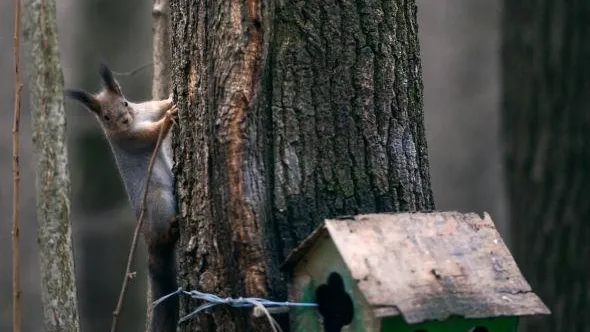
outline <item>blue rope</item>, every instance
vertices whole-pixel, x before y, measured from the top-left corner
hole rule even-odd
[[[318,307],[317,303],[291,302],[279,302],[261,298],[251,297],[245,297],[234,298],[228,297],[222,298],[213,294],[200,292],[195,290],[191,291],[185,291],[181,288],[178,288],[178,290],[170,294],[164,296],[153,302],[153,307],[155,307],[170,297],[180,294],[187,295],[194,299],[201,300],[206,302],[189,314],[181,318],[180,323],[190,319],[202,311],[213,307],[220,304],[228,305],[234,307],[253,307],[260,304],[266,307]]]

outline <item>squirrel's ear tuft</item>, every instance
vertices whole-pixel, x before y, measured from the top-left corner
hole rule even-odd
[[[64,92],[66,96],[78,101],[85,105],[89,110],[95,113],[100,113],[100,104],[96,98],[91,94],[83,90],[77,89],[65,89]]]
[[[120,96],[123,96],[122,91],[119,84],[118,83],[115,79],[112,72],[104,62],[100,62],[99,73],[104,83],[107,90]]]

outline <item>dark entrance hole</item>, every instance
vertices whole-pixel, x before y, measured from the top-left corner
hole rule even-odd
[[[323,318],[324,328],[325,332],[340,332],[342,327],[351,323],[353,318],[354,311],[352,299],[345,290],[342,278],[339,274],[332,272],[329,276],[326,284],[323,284],[318,287],[315,292],[315,299],[318,306],[318,310]]]

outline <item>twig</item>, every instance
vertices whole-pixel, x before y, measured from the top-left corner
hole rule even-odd
[[[131,266],[137,245],[137,241],[141,228],[145,211],[145,207],[149,186],[149,182],[152,172],[156,156],[163,140],[164,126],[160,128],[158,139],[150,160],[146,177],[146,182],[143,196],[140,208],[140,215],[137,222],[132,241],[129,253],[124,277],[120,293],[116,307],[113,313],[113,318],[111,328],[111,332],[115,332],[117,327],[118,319],[126,292],[129,279],[132,277]]]
[[[130,71],[126,72],[119,72],[113,71],[113,74],[116,76],[131,76],[144,69],[153,64],[150,62],[148,63],[144,64]]]
[[[20,305],[20,288],[19,243],[19,195],[20,177],[19,154],[19,135],[20,113],[20,102],[22,86],[20,74],[20,17],[21,5],[20,0],[14,0],[15,10],[14,33],[13,42],[14,40],[14,61],[15,69],[14,86],[15,90],[14,113],[14,119],[12,131],[13,157],[12,156],[13,179],[13,203],[12,248],[12,261],[13,301],[13,332],[20,332],[21,328]]]

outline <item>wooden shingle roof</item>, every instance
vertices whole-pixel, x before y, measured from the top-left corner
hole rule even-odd
[[[412,324],[428,320],[443,319],[455,315],[471,318],[548,314],[549,310],[535,294],[520,272],[515,262],[496,229],[489,215],[465,214],[454,212],[373,214],[327,220],[302,243],[287,259],[286,264],[293,265],[305,255],[307,249],[320,237],[329,235],[347,266],[360,291],[378,316],[392,316],[401,314],[408,323]]]

